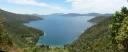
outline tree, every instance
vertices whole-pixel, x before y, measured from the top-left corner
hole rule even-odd
[[[125,18],[121,24],[121,27],[120,27],[116,37],[115,38],[115,39],[118,44],[117,45],[118,49],[122,50],[120,49],[127,50],[128,52],[128,17],[125,17]]]
[[[123,16],[128,16],[128,11],[127,7],[122,7],[121,12],[123,14],[125,15]]]
[[[126,7],[122,7],[121,11],[115,13],[112,18],[110,29],[110,31],[114,41],[113,42],[117,44],[118,51],[119,50],[123,50],[128,51],[128,9]]]
[[[128,16],[128,9],[126,7],[122,7],[121,11],[120,12],[118,11],[112,16],[111,25],[110,26],[110,30],[111,34],[113,37],[116,36],[117,33],[119,29],[124,18]]]

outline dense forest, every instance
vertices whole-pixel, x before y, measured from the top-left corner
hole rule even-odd
[[[98,16],[88,21],[96,24],[89,28],[83,33],[81,35],[78,39],[71,44],[67,45],[66,44],[64,48],[50,48],[47,46],[35,46],[35,44],[37,41],[39,37],[39,36],[43,35],[43,32],[40,31],[31,27],[28,27],[23,24],[29,22],[33,20],[40,20],[41,18],[36,16],[28,15],[19,14],[11,13],[6,11],[0,10],[0,51],[7,52],[127,52],[128,50],[128,9],[126,7],[122,7],[121,11],[117,11],[116,13],[111,16]]]

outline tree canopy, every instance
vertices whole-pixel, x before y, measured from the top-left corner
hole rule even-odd
[[[121,50],[126,51],[128,51],[128,11],[127,7],[122,7],[121,11],[118,11],[113,15],[110,27],[110,31],[114,41],[114,43],[118,44],[117,45],[117,49],[121,51]]]

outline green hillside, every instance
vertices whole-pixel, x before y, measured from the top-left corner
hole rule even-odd
[[[12,51],[17,52],[22,52],[27,49],[24,48],[30,47],[34,45],[35,45],[35,44],[37,41],[40,35],[41,36],[43,34],[42,32],[38,30],[31,27],[28,27],[23,24],[23,23],[35,20],[39,20],[42,19],[36,16],[33,16],[20,14],[16,14],[1,10],[0,11],[0,31],[1,29],[0,34],[0,41],[1,39],[0,44],[0,50],[10,52],[14,52]]]
[[[112,17],[108,17],[103,20],[100,20],[101,18],[101,16],[99,17],[94,18],[99,20],[96,20],[99,21],[96,25],[93,26],[88,29],[80,36],[78,40],[75,40],[77,41],[72,44],[74,45],[69,45],[65,46],[69,49],[70,52],[102,52],[100,51],[105,52],[117,52],[114,46],[114,44],[112,44],[112,38],[110,34],[109,36],[109,26],[108,26],[110,22],[111,18]]]
[[[69,49],[69,52],[127,52],[128,50],[128,29],[127,31],[128,27],[128,16],[127,18],[128,14],[128,9],[125,7],[124,7],[120,10],[122,11],[119,11],[114,14],[112,15],[114,16],[108,17],[100,16],[92,19],[89,21],[94,22],[98,23],[97,24],[88,29],[80,36],[78,40],[71,45],[68,45],[65,47]]]

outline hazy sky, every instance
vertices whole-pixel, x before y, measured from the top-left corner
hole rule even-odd
[[[0,8],[5,10],[8,11],[16,13],[27,14],[34,14],[34,13],[39,14],[43,14],[58,13],[89,13],[93,12],[100,13],[113,13],[121,8],[121,7],[126,6],[128,7],[128,3],[127,0],[0,0]]]

